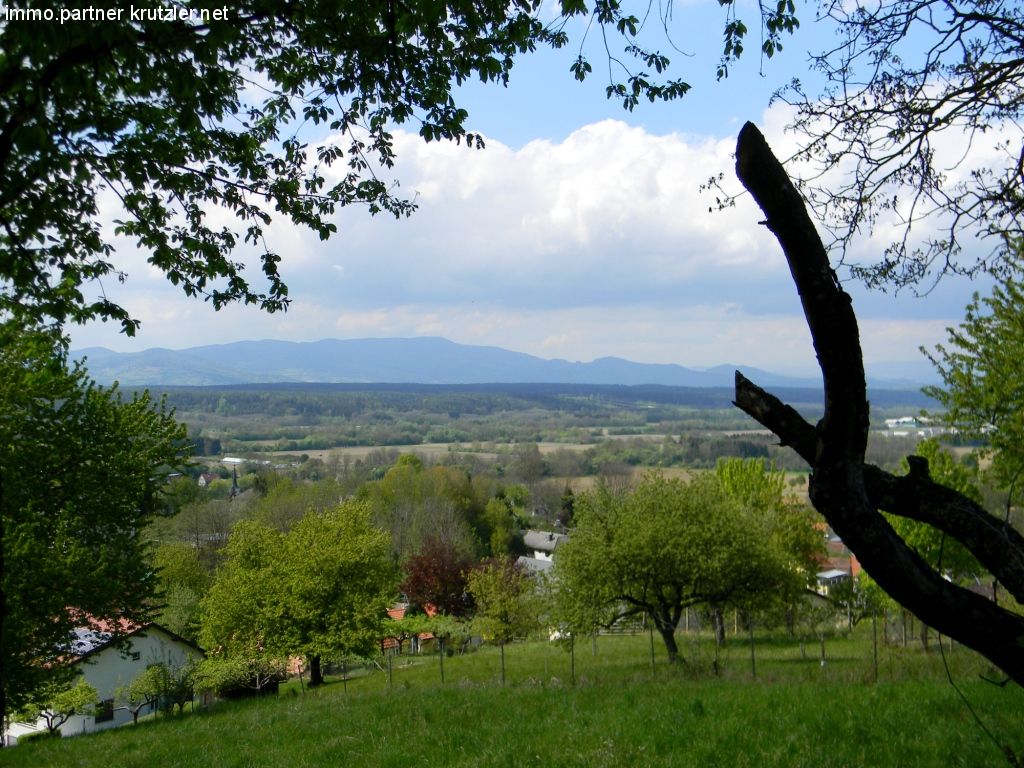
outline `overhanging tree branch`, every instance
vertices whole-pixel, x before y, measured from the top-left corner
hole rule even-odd
[[[810,500],[882,588],[926,623],[984,655],[1020,684],[1024,684],[1024,618],[970,591],[949,582],[904,542],[880,513],[880,509],[930,523],[959,540],[1016,595],[1024,585],[1024,542],[1020,535],[955,492],[934,484],[919,466],[906,477],[898,479],[864,463],[869,411],[857,323],[850,298],[841,288],[800,195],[756,127],[748,122],[739,134],[736,168],[738,177],[766,215],[765,225],[775,234],[785,254],[802,303],[824,379],[826,415],[814,428],[792,409],[737,374],[736,404],[791,446],[811,465]]]
[[[929,479],[926,465],[904,477],[895,476],[872,465],[864,465],[864,480],[868,496],[874,506],[892,514],[928,524],[965,544],[983,566],[1020,602],[1024,602],[1024,537],[1006,521],[991,515],[974,501]],[[799,413],[737,372],[735,405],[769,429],[810,465],[814,465],[818,442],[817,432]],[[920,457],[910,457],[914,469]]]

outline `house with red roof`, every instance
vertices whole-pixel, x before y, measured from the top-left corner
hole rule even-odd
[[[108,622],[83,616],[83,623],[69,636],[67,661],[97,692],[100,704],[95,714],[71,716],[60,728],[61,735],[68,736],[119,726],[133,721],[133,714],[117,702],[117,691],[131,683],[151,665],[164,664],[173,670],[181,669],[191,661],[201,659],[205,653],[197,645],[155,623],[139,626],[123,623],[116,627]],[[45,720],[11,723],[5,734],[7,744],[14,744],[19,737],[46,729]],[[156,710],[155,702],[142,711],[142,716]]]
[[[397,622],[389,627],[389,622],[385,622],[385,632],[394,632],[380,639],[380,648],[382,653],[402,654],[404,643],[409,640],[411,653],[419,653],[425,644],[434,639],[434,635],[429,632],[417,632],[408,630],[399,623],[406,618],[409,607],[408,603],[397,603],[387,611],[389,618]],[[431,618],[437,614],[437,610],[433,605],[428,604],[423,607],[427,618]]]

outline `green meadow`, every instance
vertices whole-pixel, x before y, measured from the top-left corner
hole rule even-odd
[[[416,766],[982,766],[1008,764],[1001,747],[1024,753],[1024,691],[1012,685],[1001,687],[982,678],[998,678],[972,652],[944,645],[946,665],[933,637],[931,651],[879,645],[876,666],[870,626],[861,625],[851,638],[827,639],[823,666],[818,645],[757,636],[752,661],[749,639],[733,635],[717,656],[709,639],[681,633],[681,648],[689,662],[669,668],[662,648],[645,634],[604,636],[578,643],[571,653],[563,646],[539,641],[506,646],[506,685],[501,686],[501,650],[492,646],[442,659],[438,655],[406,656],[351,670],[347,681],[335,676],[314,692],[292,680],[273,698],[221,703],[206,709],[87,736],[35,742],[0,752],[0,766],[102,766],[106,768],[168,766]],[[956,686],[947,679],[946,664]]]

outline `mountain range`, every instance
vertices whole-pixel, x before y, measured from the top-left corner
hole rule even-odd
[[[157,348],[122,354],[99,346],[72,351],[74,359],[85,359],[90,376],[101,384],[187,386],[309,382],[328,383],[404,383],[437,384],[540,383],[639,385],[647,384],[690,387],[732,387],[736,368],[762,386],[820,387],[820,379],[784,376],[745,366],[722,365],[707,369],[693,369],[673,364],[638,363],[615,357],[600,358],[588,363],[543,358],[490,346],[463,345],[438,337],[381,338],[303,342],[263,340],[194,347],[180,350]],[[917,389],[920,381],[903,377],[868,380],[872,388]]]

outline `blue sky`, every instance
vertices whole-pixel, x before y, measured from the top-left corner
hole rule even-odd
[[[584,361],[606,356],[698,367],[739,363],[787,373],[814,372],[814,356],[784,260],[749,199],[727,212],[708,214],[712,200],[697,190],[702,181],[724,170],[730,180],[735,136],[745,119],[758,123],[782,155],[787,143],[785,110],[768,106],[772,91],[799,74],[807,81],[807,51],[829,45],[830,30],[807,17],[799,34],[772,61],[759,59],[757,34],[727,80],[715,81],[723,17],[717,2],[675,2],[672,40],[686,55],[669,51],[674,71],[694,86],[684,99],[670,104],[642,104],[632,113],[605,99],[600,41],[593,33],[587,50],[596,72],[582,85],[568,71],[578,47],[534,53],[518,61],[509,88],[469,84],[457,97],[469,112],[472,129],[487,136],[486,150],[424,143],[413,133],[396,132],[397,176],[406,194],[415,195],[420,209],[408,220],[397,221],[352,209],[338,216],[339,234],[327,243],[278,220],[267,239],[284,254],[282,269],[294,302],[286,314],[266,315],[253,308],[235,307],[219,311],[182,296],[127,246],[116,256],[129,274],[127,283],[108,288],[144,323],[136,339],[126,339],[113,324],[92,324],[72,331],[74,347],[101,346],[129,352],[157,346],[175,348],[259,338],[306,340],[387,336],[443,336],[459,343],[493,345],[542,356]],[[886,361],[922,361],[917,347],[942,341],[947,326],[957,323],[975,285],[947,279],[926,299],[870,293],[851,283],[869,369]],[[865,238],[859,247],[866,255],[882,246]]]

